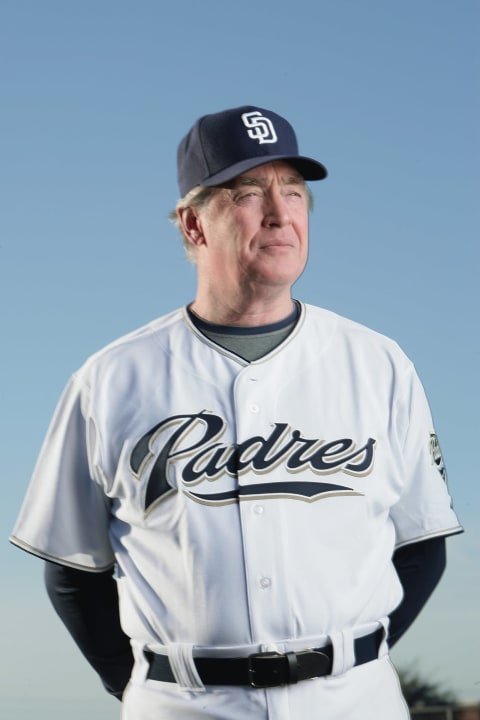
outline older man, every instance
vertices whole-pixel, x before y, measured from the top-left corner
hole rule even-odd
[[[388,652],[422,608],[445,568],[445,537],[462,531],[451,505],[443,462],[424,392],[412,365],[394,342],[334,313],[293,300],[291,289],[307,263],[310,194],[305,182],[327,177],[322,163],[299,154],[294,130],[283,117],[264,109],[248,105],[199,118],[178,148],[178,175],[181,197],[175,213],[188,255],[197,264],[198,288],[194,302],[115,342],[89,359],[71,380],[59,403],[11,541],[46,560],[46,585],[56,609],[109,691],[123,700],[123,720],[202,718],[241,720],[246,717],[281,720],[399,720],[409,717]]]

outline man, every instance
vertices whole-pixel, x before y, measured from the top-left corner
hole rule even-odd
[[[462,531],[448,497],[444,467],[425,395],[411,363],[393,341],[325,310],[292,299],[291,287],[307,263],[309,192],[304,181],[325,179],[327,172],[320,162],[300,155],[291,124],[270,110],[248,106],[209,115],[199,119],[178,147],[178,175],[181,197],[175,214],[189,257],[197,264],[198,288],[194,302],[117,341],[89,359],[70,381],[54,417],[11,541],[46,560],[46,585],[56,609],[109,691],[123,700],[123,720],[202,718],[241,719],[398,720],[409,717],[388,652],[422,609],[445,568],[445,537]]]

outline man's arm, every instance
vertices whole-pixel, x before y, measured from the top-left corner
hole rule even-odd
[[[444,537],[437,537],[411,544],[398,549],[393,555],[393,562],[404,590],[404,597],[401,603],[390,616],[389,644],[391,648],[408,629],[414,621],[426,603],[439,581],[446,566],[446,545]]]
[[[45,583],[49,597],[57,613],[87,660],[99,675],[108,692],[121,700],[123,692],[129,680],[133,663],[133,656],[129,640],[121,628],[119,615],[117,585],[113,575],[113,569],[105,572],[97,573],[79,570],[48,562],[45,566]]]
[[[87,660],[99,675],[108,692],[120,699],[129,680],[133,663],[133,657],[129,641],[120,626],[117,589],[112,570],[100,573],[93,573],[46,562],[45,571],[45,580],[48,593],[53,606]],[[392,559],[404,589],[404,599],[390,617],[389,644],[391,648],[409,628],[424,606],[442,576],[446,563],[445,538],[439,537],[408,545],[396,551]]]

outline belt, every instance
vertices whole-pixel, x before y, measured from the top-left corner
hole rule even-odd
[[[333,646],[329,644],[321,648],[315,648],[304,651],[283,653],[272,652],[256,653],[245,657],[209,658],[195,657],[194,662],[198,673],[204,685],[249,685],[256,688],[267,688],[290,684],[303,680],[326,676],[331,673],[333,662]],[[361,665],[377,659],[384,632],[382,627],[373,633],[354,640],[355,666]],[[156,654],[150,651],[145,651],[145,657],[150,665],[146,678],[166,682],[176,682],[168,656]]]

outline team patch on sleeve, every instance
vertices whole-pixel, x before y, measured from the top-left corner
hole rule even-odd
[[[432,460],[432,464],[435,464],[444,481],[447,482],[447,474],[440,447],[437,435],[433,431],[430,435],[430,443],[429,441],[430,452]]]

